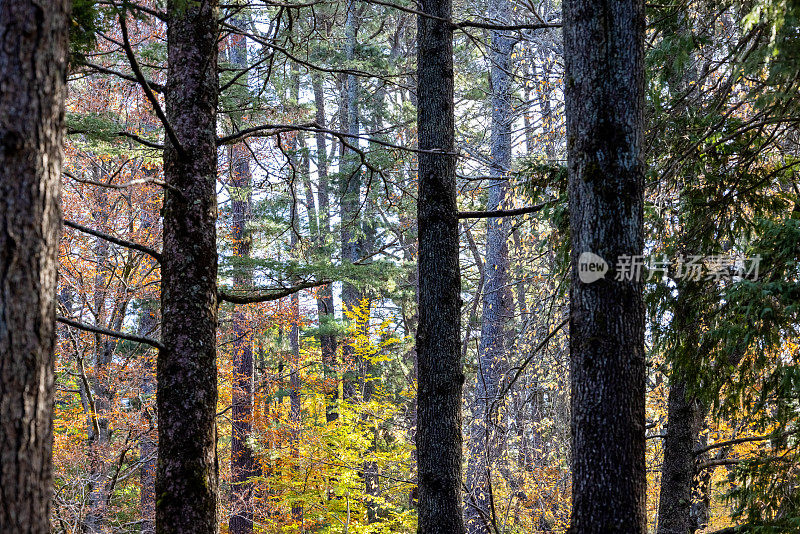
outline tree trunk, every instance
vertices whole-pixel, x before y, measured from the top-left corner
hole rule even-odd
[[[671,385],[668,397],[668,423],[666,435],[663,444],[664,454],[658,512],[658,534],[692,534],[695,530],[693,524],[691,511],[695,473],[695,458],[694,453],[695,445],[705,417],[705,410],[696,398],[688,393],[686,381],[679,380]]]
[[[341,233],[342,263],[354,263],[359,260],[362,253],[363,240],[360,234],[359,215],[361,204],[361,168],[358,154],[354,151],[343,147],[340,163],[341,171]],[[360,134],[359,98],[359,86],[357,78],[353,75],[346,75],[346,99],[347,119],[346,130],[350,136],[348,143],[357,147],[360,141],[354,137]],[[352,342],[342,345],[343,381],[343,399],[355,397],[356,389],[357,367]],[[354,0],[349,0],[347,4],[347,15],[345,27],[346,41],[346,58],[350,66],[354,60],[357,35],[356,4]],[[349,311],[360,305],[361,296],[357,287],[351,282],[344,281],[342,289],[342,300],[343,310]]]
[[[334,318],[334,310],[332,286],[327,285],[320,288],[317,292],[317,304],[320,335],[321,355],[326,386],[328,393],[328,403],[326,409],[326,422],[332,422],[338,418],[336,405],[338,398],[338,385],[336,373],[336,338],[332,333]],[[324,134],[319,131],[316,135],[318,186],[318,239],[319,245],[327,254],[330,259],[330,210],[327,148]],[[326,128],[326,119],[322,77],[317,73],[312,75],[312,83],[316,108],[316,122],[322,128]]]
[[[110,440],[109,422],[107,416],[112,400],[112,393],[109,387],[108,367],[117,340],[95,333],[91,383],[93,403],[87,418],[87,440],[90,469],[89,476],[89,497],[88,510],[83,523],[84,530],[88,533],[98,533],[106,531],[105,525],[106,491],[107,448]],[[114,325],[110,323],[106,308],[108,274],[109,242],[101,238],[95,238],[95,263],[96,267],[93,291],[94,308],[93,312],[95,324],[114,329]],[[98,230],[108,233],[108,191],[102,187],[96,187],[93,192],[94,202],[92,217]],[[98,163],[93,166],[94,181],[100,182],[106,179],[102,163]]]
[[[155,480],[157,465],[157,442],[152,436],[156,430],[154,426],[156,415],[148,410],[143,412],[143,424],[147,429],[140,440],[139,448],[141,461],[140,474],[140,488],[141,534],[155,534]],[[153,358],[149,350],[142,356],[145,361],[140,384],[140,390],[143,398],[151,398],[156,391],[155,374],[155,367],[153,363]],[[147,299],[142,304],[139,327],[139,335],[154,337],[157,329],[157,317],[154,309],[155,303]]]
[[[489,218],[487,222],[484,290],[482,296],[481,334],[474,406],[472,412],[473,419],[470,426],[469,463],[467,469],[467,486],[470,493],[466,496],[465,511],[467,531],[471,534],[489,533],[489,524],[496,521],[491,480],[492,466],[499,453],[497,413],[491,414],[490,407],[498,396],[506,345],[506,324],[512,313],[512,300],[508,272],[508,244],[509,218]],[[511,58],[514,42],[508,31],[492,30],[491,35],[490,61],[491,65],[490,77],[492,94],[490,183],[486,210],[491,211],[505,208],[511,160],[511,88],[510,84]],[[507,0],[491,0],[489,7],[489,19],[501,23],[509,23],[509,4]]]
[[[296,291],[290,297],[292,323],[289,336],[291,357],[290,366],[290,415],[291,433],[290,440],[293,478],[300,475],[300,457],[299,450],[302,427],[302,410],[300,364],[300,332],[299,323],[300,319],[299,300],[299,295]],[[297,221],[298,213],[296,200],[292,200],[291,210],[292,214],[291,246],[293,254],[297,252],[299,230]],[[302,532],[303,514],[303,505],[298,503],[293,503],[291,509],[292,518],[298,525],[298,530]]]
[[[254,488],[251,478],[258,475],[258,466],[248,442],[252,433],[253,413],[253,382],[254,378],[253,339],[246,313],[240,308],[233,311],[233,368],[231,466],[231,494],[232,508],[229,523],[230,534],[250,534],[253,530],[253,496]],[[232,146],[230,150],[231,183],[229,188],[231,197],[233,253],[235,257],[246,260],[236,267],[233,283],[237,289],[253,289],[253,269],[244,262],[250,257],[251,241],[247,226],[252,218],[252,194],[250,160],[250,152],[243,142]],[[247,55],[246,38],[237,34],[232,34],[229,39],[229,62],[239,69],[247,69]],[[239,89],[239,105],[246,107],[247,75],[242,77],[245,87]],[[231,21],[237,28],[245,29],[245,21],[238,16]],[[242,113],[237,110],[233,115],[239,128]]]
[[[157,466],[157,415],[154,409],[150,410],[142,407],[142,424],[146,429],[140,439],[139,449],[141,462],[140,473],[140,490],[141,534],[155,534],[155,482]],[[140,380],[140,394],[142,398],[152,402],[156,393],[156,354],[150,349],[143,346],[146,351],[142,356],[143,362]],[[159,339],[160,335],[157,308],[158,304],[152,296],[141,300],[139,327],[139,335]],[[149,233],[153,232],[157,223],[156,214],[148,206],[142,210],[141,221],[141,228]],[[144,270],[154,267],[155,260],[145,255],[142,260]],[[155,177],[157,170],[152,167],[144,167],[144,174],[149,177]]]
[[[217,395],[216,347],[217,301],[216,199],[215,188],[217,171],[216,112],[218,97],[217,61],[217,0],[190,2],[171,0],[167,6],[168,79],[165,93],[166,115],[182,148],[177,148],[167,136],[164,154],[164,172],[168,187],[164,208],[164,236],[162,274],[162,341],[165,347],[159,354],[157,369],[158,382],[159,454],[156,489],[157,493],[156,520],[158,533],[217,533],[218,475],[215,422]]]
[[[564,5],[565,77],[572,271],[570,309],[572,472],[573,507],[569,532],[577,534],[606,533],[645,533],[645,390],[644,315],[641,277],[618,267],[619,257],[641,256],[643,249],[643,165],[641,154],[643,128],[644,8],[643,0],[568,0]],[[598,255],[611,267],[605,277],[591,283],[580,266],[587,263],[586,252]]]
[[[53,356],[55,337],[56,274],[58,243],[61,230],[60,191],[69,0],[55,0],[44,6],[24,0],[3,0],[0,9],[0,532],[45,534],[51,530],[49,521],[52,492],[52,420],[54,387]]]
[[[460,326],[460,306],[459,239],[457,214],[454,140],[453,57],[451,15],[451,0],[426,0],[421,7],[424,15],[418,15],[418,71],[419,193],[418,197],[419,281],[418,303],[419,323],[416,339],[418,364],[417,437],[419,498],[418,503],[418,534],[462,534],[464,530],[461,489],[462,473],[461,397],[464,378],[459,348]]]

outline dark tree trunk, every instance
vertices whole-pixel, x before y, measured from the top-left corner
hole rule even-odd
[[[254,364],[253,357],[253,337],[245,312],[239,308],[233,311],[233,362],[231,472],[231,494],[232,508],[229,523],[230,534],[250,534],[253,530],[253,496],[254,488],[251,478],[258,475],[258,466],[248,442],[252,433]],[[236,289],[253,289],[253,270],[245,262],[250,257],[251,241],[247,226],[252,218],[252,195],[250,161],[250,152],[243,142],[232,146],[230,150],[231,183],[229,188],[231,197],[233,253],[235,257],[246,260],[236,267],[233,283]],[[234,34],[230,36],[229,53],[230,62],[238,69],[247,69],[247,50],[245,37]],[[248,104],[245,97],[246,87],[239,89],[239,104],[243,110]],[[246,29],[246,21],[238,17],[231,20],[237,28]],[[238,111],[234,114],[236,123],[240,123],[242,113]],[[246,85],[246,75],[241,78]]]
[[[462,471],[461,397],[464,378],[459,348],[460,328],[460,307],[459,240],[457,215],[454,141],[453,60],[451,14],[451,0],[424,0],[420,10],[433,17],[418,16],[418,73],[419,191],[418,199],[419,279],[418,305],[419,321],[416,340],[418,364],[417,437],[419,498],[418,503],[418,533],[423,534],[462,534],[464,530],[461,487]]]
[[[3,0],[0,4],[0,532],[45,534],[50,531],[49,517],[52,488],[52,419],[54,384],[53,364],[58,242],[61,230],[60,191],[69,0],[57,0],[41,5],[25,0]]]
[[[217,65],[217,0],[190,2],[171,0],[167,7],[168,78],[165,97],[167,117],[182,148],[177,148],[167,136],[164,158],[165,179],[170,188],[165,198],[162,279],[162,341],[165,347],[159,354],[157,369],[158,384],[159,444],[156,513],[157,531],[161,533],[217,533],[218,475],[215,420],[217,395],[216,342],[217,308],[216,194],[215,187],[217,170],[216,113],[218,94]]]
[[[469,462],[467,470],[467,485],[469,492],[466,499],[465,512],[467,531],[471,534],[487,533],[491,531],[489,524],[496,521],[491,477],[493,464],[499,453],[499,425],[489,410],[498,396],[506,345],[506,324],[512,313],[512,301],[508,273],[509,253],[508,248],[509,218],[489,218],[487,222],[485,263],[483,270],[485,278],[482,299],[481,333],[474,405],[472,412],[473,420],[470,426]],[[511,58],[514,42],[508,31],[494,30],[491,34],[490,60],[491,66],[490,76],[492,92],[490,187],[488,192],[487,211],[505,208],[511,160],[511,91],[510,83]],[[491,0],[489,6],[489,19],[501,23],[509,23],[509,4],[507,0]]]
[[[662,465],[657,534],[691,534],[706,526],[708,514],[706,488],[710,471],[705,472],[698,478],[696,450],[705,446],[705,440],[701,435],[709,407],[694,393],[700,384],[686,376],[685,369],[674,362],[670,375],[670,387],[668,399],[666,434],[663,443],[664,456]],[[701,326],[702,303],[708,301],[700,294],[704,289],[698,281],[681,280],[678,285],[678,296],[676,300],[672,327],[681,345],[676,351],[684,361],[699,362],[701,355],[699,334]],[[736,350],[724,361],[725,365],[737,366],[743,355],[743,350]],[[699,234],[690,232],[684,235],[688,239]],[[683,256],[689,256],[693,253],[686,251]]]
[[[664,455],[658,513],[658,534],[690,534],[694,532],[691,510],[695,473],[695,445],[705,417],[705,411],[697,399],[688,392],[686,382],[681,379],[671,385],[668,397],[668,423],[666,435],[663,443]]]
[[[641,278],[636,275],[616,280],[617,275],[631,275],[616,267],[619,257],[643,254],[643,165],[641,154],[643,127],[643,72],[644,4],[642,0],[567,0],[564,5],[565,79],[571,239],[570,350],[571,354],[572,482],[573,507],[569,532],[577,534],[606,533],[645,533],[645,392],[644,313]],[[581,281],[579,259],[584,252],[601,256],[611,268],[604,278],[591,283]]]

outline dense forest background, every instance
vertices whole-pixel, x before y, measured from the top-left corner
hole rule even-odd
[[[171,26],[184,0],[73,0],[70,34],[62,189],[64,231],[59,245],[55,369],[53,533],[155,533],[156,500],[173,490],[156,484],[159,431],[173,433],[169,454],[198,459],[196,485],[208,484],[210,470],[219,470],[215,521],[223,532],[409,533],[417,530],[417,332],[419,321],[418,162],[435,151],[418,146],[417,3],[400,0],[230,1],[213,10],[216,27],[193,15]],[[800,352],[798,348],[800,229],[799,7],[790,0],[679,0],[646,4],[642,161],[644,165],[643,255],[632,268],[642,276],[644,294],[646,529],[661,533],[800,532]],[[469,534],[566,533],[570,521],[572,482],[569,314],[570,223],[565,114],[565,68],[561,2],[553,0],[456,0],[453,5],[454,121],[460,279],[459,353],[463,363],[463,510]],[[156,353],[183,335],[193,343],[178,378],[168,383]],[[214,434],[191,434],[187,427],[206,416],[188,399],[214,403]],[[190,176],[206,176],[204,192],[165,176],[178,168]],[[168,38],[212,51],[207,61],[167,44]],[[186,96],[218,75],[219,91],[204,100]],[[217,322],[215,340],[194,329],[195,321]],[[195,248],[185,257],[174,252],[181,231]],[[172,294],[162,295],[162,271],[168,271]],[[437,296],[428,297],[427,318],[438,311]],[[202,285],[209,280],[220,288],[212,299]],[[216,125],[202,122],[203,110],[216,114]],[[183,328],[166,314],[189,316]]]

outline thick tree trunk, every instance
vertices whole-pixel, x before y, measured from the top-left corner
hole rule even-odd
[[[156,511],[157,533],[217,533],[218,475],[215,422],[217,395],[216,347],[217,301],[216,199],[215,188],[217,170],[216,113],[218,94],[217,65],[217,0],[182,1],[171,0],[167,7],[168,78],[165,95],[167,117],[182,148],[177,148],[167,136],[164,154],[165,179],[170,188],[165,198],[162,279],[162,343],[166,346],[159,354],[157,370],[158,382],[159,450]]]
[[[572,478],[573,507],[569,532],[577,534],[606,533],[645,533],[645,390],[644,315],[641,277],[618,267],[618,259],[643,254],[643,165],[641,154],[643,127],[643,70],[644,4],[642,0],[569,0],[564,4],[565,78],[571,238],[570,350],[571,354]],[[587,253],[597,254],[611,267],[605,278],[589,283],[581,280],[581,255]]]
[[[484,290],[482,296],[481,334],[475,396],[470,428],[469,461],[467,469],[467,486],[470,493],[466,496],[465,513],[467,530],[470,534],[491,533],[490,524],[495,522],[493,491],[491,479],[493,466],[499,452],[499,426],[495,414],[490,413],[490,408],[498,396],[506,345],[506,324],[512,313],[512,297],[509,284],[508,218],[489,218],[487,222]],[[490,211],[505,208],[511,160],[511,58],[514,42],[508,31],[492,30],[491,35],[490,59],[491,63],[491,151],[490,182],[486,209]],[[507,0],[492,0],[489,5],[489,19],[501,23],[509,23],[509,4]]]
[[[49,517],[52,488],[52,417],[54,388],[53,357],[55,337],[56,269],[61,222],[59,200],[62,149],[69,0],[55,0],[44,6],[24,0],[3,0],[0,4],[0,532],[45,534],[50,531]]]
[[[459,240],[456,195],[456,156],[454,152],[454,125],[452,27],[448,21],[452,15],[451,0],[424,0],[421,6],[423,13],[433,17],[418,15],[418,71],[419,193],[418,197],[419,275],[418,309],[419,321],[416,340],[418,364],[417,439],[419,496],[418,505],[418,533],[423,534],[462,534],[464,530],[461,489],[462,477],[461,397],[464,378],[459,348],[460,328],[460,307]]]
[[[254,488],[251,478],[258,475],[258,466],[248,442],[252,433],[254,364],[253,357],[253,339],[245,311],[238,309],[233,312],[233,382],[232,395],[231,494],[232,508],[229,523],[230,534],[250,534],[253,530],[253,496]],[[250,257],[251,241],[247,226],[252,218],[252,194],[250,160],[250,152],[244,143],[232,145],[230,152],[231,184],[229,188],[231,197],[233,253],[237,257],[245,260]],[[247,50],[245,37],[234,34],[230,36],[229,51],[230,62],[238,69],[247,69]],[[233,281],[234,287],[245,290],[254,288],[252,267],[243,263],[236,268]],[[235,17],[232,22],[237,28],[246,29],[245,21]],[[244,109],[247,104],[246,99],[240,97],[240,106]],[[237,111],[235,115],[237,124],[242,113]],[[239,90],[245,94],[246,87]],[[243,76],[244,84],[248,76]]]

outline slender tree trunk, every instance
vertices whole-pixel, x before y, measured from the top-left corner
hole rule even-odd
[[[569,532],[576,534],[607,533],[637,534],[646,532],[645,495],[645,390],[644,315],[641,277],[618,267],[618,258],[641,256],[643,249],[643,164],[642,159],[644,63],[644,2],[640,0],[567,0],[564,5],[565,77],[572,274],[570,301],[572,475],[573,507]],[[604,278],[590,283],[580,265],[588,263],[586,253],[598,254],[611,268]]]
[[[493,464],[499,453],[499,443],[497,413],[490,413],[490,407],[498,396],[506,345],[506,325],[513,307],[508,274],[508,244],[509,218],[488,218],[487,222],[484,290],[482,294],[482,316],[475,400],[470,428],[470,455],[467,471],[467,486],[470,492],[466,497],[465,513],[467,530],[470,534],[490,533],[489,524],[496,524],[494,496],[491,479]],[[505,207],[511,161],[511,89],[510,85],[511,57],[514,42],[508,31],[492,30],[491,36],[490,60],[491,64],[490,77],[492,92],[490,187],[488,191],[487,210],[497,210]],[[491,0],[489,6],[489,19],[501,23],[509,23],[509,4],[507,0]]]
[[[341,171],[341,234],[342,262],[354,263],[359,260],[362,253],[363,240],[360,234],[359,213],[361,202],[361,168],[358,155],[351,149],[347,149],[343,148],[340,163]],[[358,136],[360,131],[359,96],[359,86],[357,78],[353,75],[347,75],[345,84],[347,117],[346,130],[350,136]],[[355,396],[358,361],[356,363],[352,343],[346,343],[342,346],[343,374],[343,398],[347,399]],[[345,27],[346,41],[346,58],[349,64],[354,61],[357,38],[356,1],[350,0],[347,3],[347,15]],[[352,282],[344,282],[342,289],[342,304],[344,310],[349,311],[360,305],[361,296],[358,289]],[[347,142],[358,147],[358,139],[350,137]]]
[[[693,495],[696,484],[696,460],[694,452],[700,441],[699,436],[707,414],[707,408],[692,392],[692,386],[680,372],[678,365],[673,365],[670,374],[670,387],[668,395],[666,434],[663,443],[664,456],[662,464],[658,514],[657,534],[691,534],[699,527],[692,511],[696,503]],[[681,355],[689,361],[697,361],[699,342],[699,326],[694,319],[697,315],[696,302],[702,302],[702,298],[698,298],[703,290],[702,286],[691,280],[680,280],[677,288],[678,296],[675,302],[673,328],[676,336],[690,354]],[[675,95],[683,95],[697,81],[699,74],[694,61],[673,80]],[[703,232],[685,228],[679,238],[682,245],[682,254],[687,257],[697,252],[696,247],[686,245],[696,239]],[[677,19],[679,36],[688,39],[692,37],[691,22],[686,15],[679,14]],[[691,112],[691,99],[682,99],[680,112]]]
[[[61,172],[69,0],[54,0],[45,6],[24,0],[3,0],[0,4],[0,531],[18,534],[44,534],[49,532],[52,486],[52,419],[54,391],[53,356],[55,340],[56,270],[61,221],[59,202]]]
[[[252,434],[254,365],[253,358],[253,337],[245,310],[235,309],[233,315],[233,382],[232,395],[231,492],[232,508],[229,523],[230,534],[250,534],[253,530],[253,500],[254,486],[251,479],[258,474],[258,466],[248,442]],[[237,266],[233,282],[237,289],[253,289],[253,270],[246,262],[250,257],[251,239],[247,226],[252,218],[252,194],[250,160],[250,152],[243,142],[232,146],[230,150],[231,182],[229,187],[232,207],[232,235],[234,256],[244,261]],[[247,69],[247,55],[246,38],[233,33],[230,37],[229,52],[230,63],[240,69]],[[242,77],[245,88],[239,88],[239,105],[243,108],[249,104],[245,96],[247,89],[247,75]],[[245,29],[245,20],[237,17],[232,22],[238,28]],[[234,115],[236,123],[240,122],[242,113],[237,111]]]
[[[298,476],[300,472],[300,457],[299,450],[302,427],[302,410],[300,364],[300,332],[299,323],[300,319],[299,300],[299,295],[296,291],[290,298],[292,323],[289,336],[291,357],[290,366],[290,410],[291,432],[290,440],[293,476]],[[294,253],[298,244],[297,201],[293,199],[291,208],[293,225],[291,236],[291,246]],[[300,532],[302,531],[303,513],[303,505],[298,503],[293,503],[291,510],[293,521],[298,523]]]
[[[168,186],[164,208],[164,236],[162,274],[162,341],[165,347],[159,354],[157,399],[159,419],[159,457],[156,487],[156,520],[158,533],[203,534],[217,532],[218,474],[215,425],[217,393],[216,345],[217,307],[216,193],[215,188],[217,171],[216,112],[218,97],[217,62],[217,0],[190,2],[170,0],[167,6],[168,79],[165,93],[166,115],[182,148],[177,148],[167,136],[164,154],[164,173]]]
[[[668,422],[666,435],[663,443],[664,455],[658,513],[658,534],[692,534],[695,530],[691,512],[693,497],[692,493],[696,469],[694,451],[696,442],[705,417],[705,410],[698,400],[687,391],[686,381],[680,380],[671,385],[668,396]]]
[[[108,369],[116,340],[95,333],[91,384],[94,404],[90,406],[91,412],[87,418],[88,434],[89,438],[87,442],[90,467],[89,477],[89,505],[83,524],[84,531],[90,533],[105,532],[106,484],[107,452],[110,436],[107,414],[110,408],[112,394],[108,382]],[[106,309],[109,249],[109,242],[100,238],[95,239],[95,263],[96,267],[93,292],[93,311],[95,324],[112,328],[114,324],[107,324],[110,319]],[[96,187],[93,193],[94,201],[92,216],[95,226],[102,232],[108,232],[108,191],[102,187]],[[93,177],[95,181],[103,181],[105,177],[101,163],[96,163],[93,169]]]
[[[141,534],[155,534],[155,484],[157,465],[157,414],[154,410],[142,409],[142,423],[146,430],[141,437],[139,448],[141,462],[140,473],[140,490]],[[158,339],[160,335],[157,312],[158,303],[152,296],[141,301],[139,325],[139,335]],[[146,350],[142,357],[143,361],[140,383],[141,397],[153,402],[156,392],[156,354],[151,350]],[[151,232],[157,223],[156,215],[147,205],[142,211],[141,222],[142,229]],[[155,260],[145,255],[142,260],[144,270],[154,267]],[[145,166],[144,172],[147,177],[154,177],[157,173],[155,168]]]
[[[417,436],[419,497],[418,504],[418,534],[462,534],[464,530],[461,489],[462,467],[461,401],[464,378],[459,348],[460,330],[460,307],[459,240],[456,195],[456,156],[454,150],[453,58],[451,17],[452,5],[450,0],[426,0],[421,7],[424,15],[418,15],[418,72],[419,192],[418,196],[419,274],[418,308],[419,322],[416,339],[418,364]]]
[[[334,317],[334,308],[332,286],[328,285],[319,289],[317,293],[317,305],[319,321],[321,353],[325,380],[328,391],[328,403],[326,409],[326,422],[332,422],[338,418],[336,405],[338,398],[338,385],[336,373],[336,339],[332,332]],[[324,134],[317,132],[316,137],[317,171],[318,175],[318,242],[323,251],[330,257],[331,244],[329,240],[331,235],[328,164],[326,141]],[[312,74],[312,83],[316,108],[316,122],[322,129],[326,127],[325,103],[322,78],[320,73]]]
[[[140,486],[141,534],[155,534],[155,481],[157,465],[157,441],[151,436],[155,431],[156,414],[149,411],[144,411],[143,424],[148,429],[140,439],[139,452],[141,461],[140,474]],[[151,398],[156,392],[155,368],[152,356],[148,350],[143,356],[145,362],[139,390],[144,398]],[[139,335],[154,337],[157,327],[157,319],[154,307],[155,303],[151,301],[145,301],[142,305],[139,327]]]

